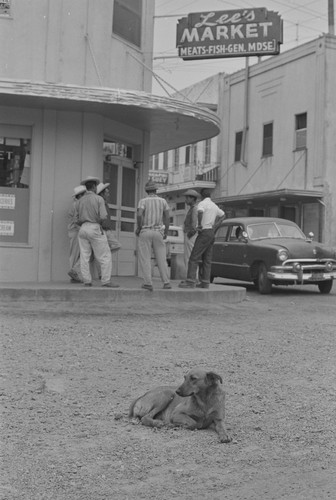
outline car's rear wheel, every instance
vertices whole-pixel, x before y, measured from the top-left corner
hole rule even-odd
[[[319,291],[323,294],[327,294],[330,293],[331,290],[333,285],[333,281],[331,278],[330,280],[321,282],[319,283],[318,284]]]
[[[272,290],[272,283],[267,276],[267,270],[266,266],[263,262],[259,265],[258,272],[258,291],[262,294],[270,294]]]

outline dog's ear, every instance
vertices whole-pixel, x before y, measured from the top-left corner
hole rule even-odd
[[[223,382],[222,377],[217,374],[213,372],[207,372],[206,377],[206,379],[209,385],[216,385],[217,381],[218,381],[222,384]]]

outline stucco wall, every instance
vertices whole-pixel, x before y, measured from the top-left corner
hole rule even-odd
[[[336,71],[336,38],[328,38],[326,41],[327,52],[326,63],[326,82],[325,105],[325,140],[323,145],[325,153],[325,179],[324,190],[325,196],[324,200],[326,205],[325,232],[331,242],[336,246],[336,155],[336,102],[335,93]]]
[[[151,73],[140,63],[135,60],[133,55],[147,66],[151,68],[151,61],[153,30],[154,0],[143,0],[143,9],[144,15],[142,35],[142,47],[138,48],[122,40],[112,32],[113,4],[112,0],[35,0],[31,2],[20,1],[12,2],[11,18],[0,18],[0,39],[1,51],[0,60],[1,74],[3,78],[28,80],[81,85],[143,90],[151,91]]]
[[[318,176],[320,167],[314,160],[314,155],[308,155],[307,164],[304,151],[294,151],[295,114],[307,113],[308,121],[307,147],[310,153],[318,148],[315,138],[316,128],[321,128],[317,111],[321,109],[320,94],[317,90],[324,86],[324,71],[316,72],[319,56],[313,49],[295,58],[285,57],[276,64],[276,56],[272,63],[252,66],[249,69],[248,89],[247,136],[247,167],[239,163],[234,164],[235,134],[244,128],[245,84],[244,71],[224,79],[224,106],[222,115],[227,135],[223,137],[222,152],[226,167],[227,179],[223,194],[234,195],[285,188],[310,189],[314,188],[314,178]],[[273,155],[262,157],[263,125],[273,121]]]
[[[74,186],[78,185],[82,179],[91,174],[103,180],[103,163],[102,154],[104,137],[115,138],[133,145],[140,153],[143,148],[148,151],[149,137],[140,130],[128,127],[94,114],[49,110],[41,111],[1,108],[0,112],[6,123],[15,125],[18,123],[32,127],[32,141],[29,232],[29,241],[27,245],[3,244],[1,250],[0,281],[61,281],[67,279],[68,257],[67,212],[71,205]]]

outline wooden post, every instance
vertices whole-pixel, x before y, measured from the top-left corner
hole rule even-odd
[[[335,35],[334,16],[334,0],[328,0],[328,33],[332,35]]]

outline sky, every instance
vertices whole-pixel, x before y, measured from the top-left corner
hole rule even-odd
[[[245,67],[246,62],[244,57],[185,61],[177,56],[176,41],[176,27],[178,19],[192,12],[202,12],[240,9],[258,7],[263,7],[270,11],[278,12],[283,21],[283,43],[280,48],[281,53],[319,37],[323,33],[328,33],[328,0],[234,0],[230,1],[222,0],[155,0],[155,8],[153,70],[160,83],[154,77],[152,93],[161,96],[166,96],[218,73],[232,73]],[[250,57],[249,65],[257,63],[257,57]]]

